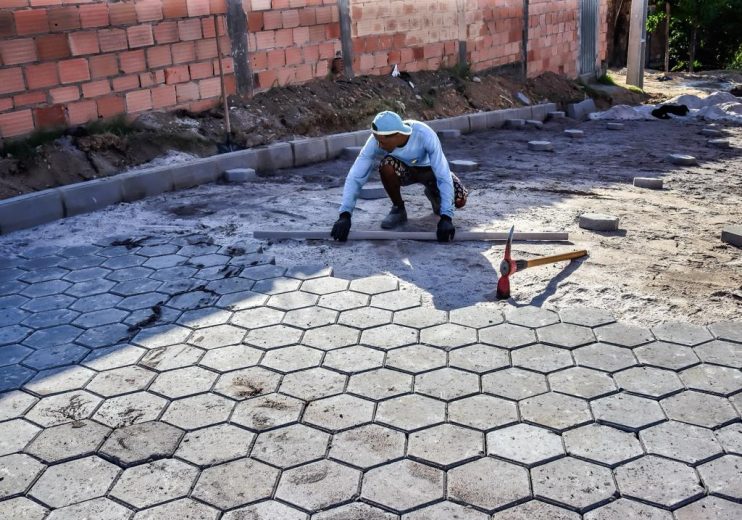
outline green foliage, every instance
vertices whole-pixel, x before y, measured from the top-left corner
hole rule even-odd
[[[606,85],[616,85],[614,78],[607,73],[606,73],[596,80],[600,83]]]
[[[37,147],[50,143],[64,135],[64,130],[58,129],[42,129],[36,131],[24,138],[6,141],[0,153],[1,156],[11,156],[18,159],[27,159],[33,156],[36,152]]]
[[[120,136],[128,135],[134,131],[130,123],[124,115],[122,115],[108,119],[102,119],[94,121],[85,126],[87,133],[91,135],[98,134],[108,133]]]
[[[742,44],[738,50],[735,54],[732,60],[728,65],[727,68],[734,70],[742,70]]]

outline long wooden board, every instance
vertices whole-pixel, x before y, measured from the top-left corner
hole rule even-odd
[[[432,241],[437,240],[435,232],[401,231],[350,231],[349,240],[411,240]],[[254,238],[261,239],[292,239],[331,240],[330,231],[296,231],[264,230],[253,232]],[[513,241],[569,241],[568,233],[564,232],[516,232],[513,237]],[[506,241],[509,234],[505,232],[477,232],[457,231],[455,235],[455,241]]]

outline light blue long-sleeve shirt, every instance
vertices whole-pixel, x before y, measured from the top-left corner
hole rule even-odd
[[[361,189],[368,179],[375,160],[380,159],[387,155],[391,155],[411,167],[431,167],[436,178],[441,197],[441,214],[452,218],[454,214],[454,191],[452,178],[448,162],[443,153],[441,144],[436,132],[424,123],[416,121],[405,121],[413,128],[407,144],[389,153],[382,149],[373,135],[369,137],[355,161],[346,178],[341,206],[339,212],[347,212],[352,213]]]

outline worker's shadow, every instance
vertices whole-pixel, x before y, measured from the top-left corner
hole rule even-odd
[[[542,292],[534,297],[528,302],[517,302],[512,297],[506,300],[509,304],[515,307],[521,307],[532,306],[541,307],[547,299],[555,294],[560,283],[572,275],[576,270],[580,268],[583,263],[588,257],[586,257],[571,260],[560,272],[558,275],[551,279]],[[495,297],[495,293],[493,293],[493,298]]]

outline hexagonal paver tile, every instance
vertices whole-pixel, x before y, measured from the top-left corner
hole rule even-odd
[[[306,401],[310,401],[342,393],[346,384],[347,376],[322,368],[314,368],[285,375],[280,387],[281,392]]]
[[[356,344],[360,336],[360,332],[355,329],[341,325],[329,325],[306,331],[303,338],[303,344],[316,348],[327,351]]]
[[[271,307],[285,311],[310,307],[316,304],[318,299],[318,296],[304,292],[296,291],[272,296],[268,300],[267,305]]]
[[[732,453],[738,455],[742,455],[742,423],[734,423],[720,429],[715,432],[718,439],[727,453]]]
[[[683,463],[672,461],[651,455],[633,461],[618,468],[615,472],[616,481],[623,497],[636,499],[666,508],[675,508],[703,496],[704,491],[694,470]]]
[[[263,306],[267,301],[269,297],[266,295],[249,291],[241,291],[239,292],[227,294],[221,297],[216,303],[217,306],[230,310],[237,311],[259,307]]]
[[[184,327],[173,325],[162,325],[164,326],[155,327],[142,330],[132,341],[136,344],[149,349],[154,349],[171,345],[175,345],[183,342],[191,334],[191,330]]]
[[[272,295],[294,291],[299,289],[301,282],[300,280],[282,277],[274,278],[257,281],[253,287],[252,291],[260,293]]]
[[[198,470],[194,467],[180,461],[172,459],[166,459],[145,464],[126,469],[110,492],[111,496],[137,508],[143,508],[186,496],[198,474]]]
[[[156,420],[167,405],[168,401],[162,398],[146,392],[136,392],[136,393],[119,396],[105,400],[98,409],[93,417],[95,420],[112,428],[116,428],[139,423]]]
[[[277,325],[249,331],[245,338],[244,342],[253,346],[266,350],[272,349],[299,343],[303,333],[302,330],[284,325]]]
[[[521,400],[536,395],[547,392],[548,388],[545,376],[518,368],[510,368],[483,375],[482,378],[482,390],[488,393],[507,398],[517,400]]]
[[[700,363],[692,348],[674,344],[661,342],[654,342],[637,348],[634,351],[639,361],[647,365],[674,370],[679,370]]]
[[[70,325],[61,325],[37,331],[33,333],[23,340],[22,338],[27,332],[20,330],[22,327],[14,326],[18,329],[18,339],[14,339],[8,343],[20,342],[22,340],[25,345],[37,349],[44,349],[73,342],[84,332],[83,329]],[[7,331],[10,327],[3,328]]]
[[[159,394],[172,399],[193,395],[209,391],[218,377],[218,374],[199,367],[192,366],[174,370],[160,374],[150,386],[149,391]]]
[[[205,306],[195,310],[190,310],[183,312],[177,320],[177,323],[195,329],[204,329],[215,326],[226,324],[230,319],[233,313],[230,311],[224,310],[211,306]],[[203,335],[203,331],[199,331],[198,335]]]
[[[360,468],[365,469],[403,457],[405,452],[405,434],[374,424],[361,426],[339,433],[334,436],[329,454],[330,458],[336,459]]]
[[[5,367],[0,367],[0,392],[5,392],[9,390],[15,390],[22,387],[25,382],[33,377],[36,372],[19,365],[10,365]]]
[[[112,397],[123,394],[141,390],[147,387],[157,374],[154,372],[138,366],[125,366],[123,367],[98,373],[88,384],[86,388],[90,391],[105,397]]]
[[[622,323],[613,323],[598,328],[594,331],[599,341],[632,348],[651,341],[655,338],[650,331],[639,327]]]
[[[482,433],[455,425],[445,424],[426,429],[410,434],[408,449],[408,456],[446,468],[459,463],[481,457],[484,453],[484,439]]]
[[[612,378],[607,374],[595,370],[582,367],[573,367],[549,375],[548,379],[552,390],[574,396],[590,399],[613,393],[617,390]]]
[[[252,457],[278,467],[285,468],[317,460],[324,457],[330,440],[330,435],[313,428],[298,424],[295,424],[259,434],[251,453]]]
[[[183,367],[195,364],[202,358],[205,352],[201,349],[185,344],[176,344],[171,346],[156,348],[151,350],[145,354],[139,362],[139,365],[158,371],[165,371]]]
[[[89,420],[71,422],[45,429],[26,447],[26,452],[48,463],[53,463],[94,454],[109,434],[112,429]]]
[[[244,345],[234,345],[226,347],[220,348],[208,351],[203,357],[199,363],[202,366],[221,372],[227,372],[241,368],[245,368],[257,365],[264,353],[260,350]]]
[[[418,373],[442,367],[446,365],[446,353],[439,349],[422,345],[413,345],[389,351],[386,360],[386,366],[408,372],[414,373]]]
[[[549,373],[567,367],[572,366],[574,363],[569,351],[554,347],[541,344],[536,344],[519,349],[512,352],[513,365],[543,373]]]
[[[337,320],[338,313],[336,311],[320,307],[311,307],[307,308],[292,310],[287,312],[283,321],[286,324],[302,329],[311,329],[332,324]]]
[[[490,458],[483,458],[448,471],[448,495],[451,499],[467,503],[491,512],[530,497],[528,470],[510,463]],[[495,481],[500,482],[496,487],[491,484]]]
[[[694,391],[685,391],[662,400],[661,404],[670,419],[708,428],[715,428],[721,426],[738,418],[737,413],[727,399]]]
[[[265,265],[261,265],[244,268],[240,275],[240,276],[254,280],[260,280],[273,278],[281,276],[285,273],[286,269],[284,267],[269,264]]]
[[[466,507],[452,502],[442,502],[407,514],[402,517],[405,520],[447,520],[451,519],[464,520],[489,520],[489,516],[470,507]]]
[[[568,454],[593,461],[613,467],[643,455],[644,451],[641,445],[633,434],[602,425],[592,424],[568,431],[563,434],[563,438]]]
[[[665,420],[665,415],[657,402],[652,400],[627,394],[620,393],[607,397],[601,398],[591,402],[591,406],[596,419],[600,422],[626,430],[635,431],[656,424]]]
[[[618,518],[625,518],[627,519],[640,518],[644,520],[673,520],[672,514],[668,511],[637,502],[629,499],[622,498],[617,500],[589,512],[584,515],[584,520],[610,520]]]
[[[580,325],[588,327],[596,327],[614,322],[615,320],[608,312],[602,309],[580,306],[575,306],[559,311],[562,322],[572,324]]]
[[[446,323],[448,318],[447,313],[436,309],[419,307],[411,309],[395,312],[394,317],[394,323],[401,325],[420,329]]]
[[[595,342],[595,336],[590,328],[572,324],[558,323],[537,330],[537,336],[540,342],[570,349],[589,344]]]
[[[735,368],[713,365],[703,364],[684,370],[679,376],[688,388],[704,391],[718,395],[727,396],[742,390],[742,372]]]
[[[340,278],[330,277],[324,277],[305,281],[301,286],[301,291],[321,295],[343,291],[348,288],[349,282]]]
[[[610,499],[616,491],[612,475],[609,469],[582,461],[571,457],[567,457],[546,464],[531,470],[533,484],[534,496],[556,502],[582,511],[595,506]]]
[[[214,392],[218,393],[236,400],[241,400],[262,395],[271,393],[277,390],[281,377],[278,373],[259,367],[248,368],[225,373],[221,375],[214,387]]]
[[[157,520],[161,518],[176,518],[206,520],[215,520],[219,513],[216,509],[188,498],[156,506],[142,511],[134,515],[134,520]]]
[[[526,424],[518,424],[488,433],[487,440],[488,454],[515,461],[530,467],[560,457],[565,453],[561,438],[556,434],[546,429]]]
[[[322,359],[323,353],[316,349],[298,345],[268,351],[262,359],[261,364],[276,371],[284,373],[292,372],[319,365]]]
[[[330,351],[326,354],[323,362],[323,366],[342,372],[350,374],[361,372],[383,366],[385,357],[384,352],[366,347],[356,345],[350,347],[338,349]]]
[[[78,421],[89,418],[101,402],[101,399],[86,391],[74,391],[43,398],[25,415],[26,419],[45,427],[49,427],[73,421]]]
[[[712,497],[708,496],[675,511],[675,516],[677,520],[735,520],[739,515],[739,504],[717,497]]]
[[[731,341],[738,343],[742,343],[742,324],[738,321],[727,321],[723,322],[720,322],[709,325],[709,329],[716,338]]]
[[[389,425],[399,429],[410,431],[445,422],[445,403],[426,397],[418,395],[406,395],[381,402],[378,406],[375,418],[376,422]]]
[[[548,326],[559,322],[559,317],[555,312],[532,306],[519,307],[513,308],[506,311],[506,320],[510,323],[526,327],[535,328]]]
[[[9,391],[11,392],[0,393],[0,420],[6,420],[22,416],[26,411],[38,401],[38,399],[22,391]]]
[[[105,495],[120,471],[118,467],[98,457],[91,456],[86,458],[75,460],[50,467],[34,485],[29,494],[46,505],[55,509]]]
[[[580,520],[580,515],[569,510],[536,500],[532,500],[523,504],[509,508],[494,514],[492,520],[529,520],[533,519],[556,520]]]
[[[12,454],[0,458],[0,499],[12,496],[26,492],[28,488],[45,468],[45,466],[26,454]]]
[[[183,431],[168,424],[155,421],[128,426],[115,430],[100,449],[100,453],[120,465],[125,467],[157,459],[169,457],[174,453],[183,435]]]
[[[399,290],[390,292],[378,294],[371,297],[370,306],[393,311],[398,311],[419,306],[421,303],[421,294],[408,290]]]
[[[331,461],[324,460],[302,466],[283,472],[276,491],[276,498],[283,500],[307,510],[320,510],[348,500],[357,494],[361,472]]]
[[[338,431],[362,424],[371,422],[374,412],[374,402],[348,395],[339,395],[314,401],[309,404],[304,412],[303,421],[308,424],[332,431]]]
[[[449,324],[438,325],[423,329],[420,333],[420,342],[425,344],[442,348],[449,350],[467,345],[472,344],[477,342],[477,333],[475,329],[454,324],[448,323]]]
[[[319,306],[339,311],[347,311],[364,307],[369,304],[369,296],[364,294],[350,291],[343,291],[341,292],[328,294],[320,297],[318,303]],[[350,317],[344,316],[346,312],[343,312],[339,318],[341,323],[354,326],[354,322],[363,318],[359,315],[351,314]],[[388,316],[388,320],[383,322],[388,323],[391,319],[391,313],[387,311],[382,311],[379,309],[368,309],[371,311],[375,310],[380,311],[382,315]],[[359,309],[364,312],[367,309]]]
[[[518,418],[517,406],[513,402],[487,395],[477,395],[450,402],[448,406],[448,413],[449,421],[482,430],[488,430],[517,422]]]
[[[479,377],[475,374],[451,368],[444,368],[421,374],[415,376],[415,392],[440,399],[447,400],[451,400],[470,395],[475,394],[479,392]]]
[[[589,367],[608,372],[614,372],[625,369],[638,364],[633,352],[628,348],[620,347],[603,343],[597,343],[576,349],[573,353],[575,359],[578,365]]]
[[[696,347],[694,350],[703,362],[723,365],[735,368],[742,369],[742,346],[738,343],[734,343],[716,340]]]
[[[705,327],[682,322],[667,322],[651,328],[657,340],[689,346],[694,346],[714,339]]]
[[[364,278],[352,280],[350,284],[350,290],[361,293],[372,295],[397,290],[398,286],[398,281],[394,278],[387,276],[372,276]]]
[[[304,407],[304,403],[298,399],[280,394],[269,394],[238,403],[231,418],[231,422],[259,431],[269,429],[298,421]]]
[[[739,478],[742,473],[742,457],[733,455],[726,455],[698,467],[698,471],[709,492],[733,500],[739,501],[742,497],[742,479]]]
[[[364,330],[361,336],[361,343],[376,348],[387,350],[417,343],[418,341],[418,331],[415,329],[394,324],[391,324]]]
[[[88,349],[72,344],[64,344],[40,349],[26,357],[23,362],[28,367],[38,370],[48,369],[77,363],[89,353]],[[14,373],[19,375],[19,382],[23,381],[21,376],[25,374],[23,370],[17,367],[6,367],[11,370],[11,377]],[[0,372],[4,370],[0,368]]]
[[[229,509],[270,497],[280,472],[276,469],[255,460],[244,458],[239,460],[211,467],[202,472],[191,495],[220,509]],[[245,476],[249,476],[249,485],[245,485]]]
[[[556,393],[550,392],[523,400],[519,406],[524,420],[558,430],[563,430],[593,421],[587,402],[581,399]]]
[[[351,375],[347,390],[348,392],[375,400],[379,400],[411,392],[413,385],[413,376],[396,371],[383,368],[353,375]]]
[[[504,318],[501,312],[493,302],[484,302],[467,307],[452,310],[449,314],[450,322],[456,324],[479,329],[499,324],[503,322]]]
[[[482,329],[479,332],[479,338],[481,342],[508,349],[518,348],[536,342],[536,333],[531,329],[506,323]]]
[[[449,362],[450,366],[479,373],[487,372],[501,368],[510,366],[510,359],[507,351],[487,345],[481,344],[477,344],[453,350],[449,354]]]
[[[614,373],[613,378],[617,385],[622,389],[632,393],[648,397],[661,398],[672,394],[682,390],[684,386],[675,372],[651,367],[635,367],[620,372]]]
[[[712,458],[722,453],[722,448],[711,430],[683,423],[668,421],[644,430],[638,435],[649,453],[663,456],[667,458],[683,461],[694,465]]]
[[[170,404],[163,415],[161,420],[187,430],[191,430],[226,421],[235,405],[234,401],[212,394],[202,394],[174,401]]]
[[[107,498],[98,498],[91,500],[71,505],[62,508],[56,509],[46,518],[49,520],[64,520],[82,518],[129,518],[133,512],[130,509]]]
[[[94,371],[84,367],[76,366],[67,366],[42,371],[24,385],[24,389],[39,395],[46,395],[79,389],[83,388],[91,378],[95,375]]]
[[[275,501],[264,501],[259,503],[233,510],[223,514],[222,520],[270,520],[274,519],[289,520],[309,520],[308,515],[291,507]]]
[[[44,519],[49,511],[37,503],[23,497],[6,500],[0,503],[0,518],[32,520],[40,520]]]
[[[352,502],[345,505],[329,509],[313,515],[313,520],[343,520],[352,519],[375,520],[398,520],[399,516],[384,511],[380,509],[361,502]]]
[[[361,496],[370,502],[375,503],[399,513],[406,512],[414,508],[420,507],[442,499],[444,495],[444,475],[442,471],[410,460],[404,460],[376,468],[369,471],[364,475]]]
[[[285,313],[282,311],[265,307],[257,307],[235,312],[230,321],[232,324],[249,329],[255,329],[281,323]]]
[[[41,430],[38,427],[22,419],[16,419],[4,423],[0,423],[0,456],[2,456],[22,451],[26,446],[36,435]]]
[[[232,425],[226,424],[220,424],[189,433],[184,437],[176,452],[176,456],[200,466],[208,466],[246,457],[250,446],[255,438],[255,434]]]

